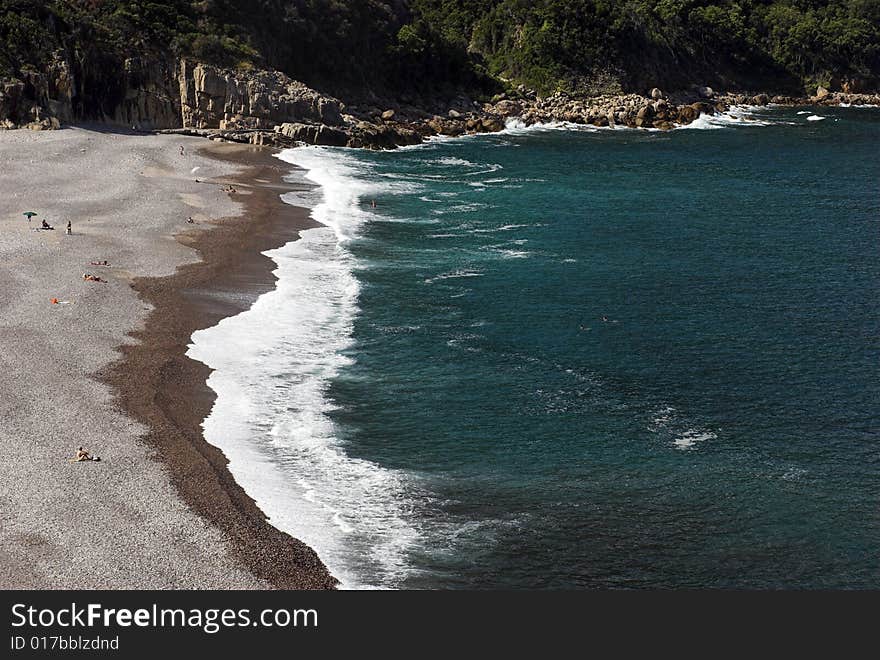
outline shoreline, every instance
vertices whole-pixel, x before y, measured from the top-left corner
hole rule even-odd
[[[230,196],[244,205],[241,215],[212,220],[212,228],[177,234],[177,240],[197,251],[201,261],[182,266],[171,276],[137,279],[131,284],[140,299],[153,306],[144,328],[131,334],[139,342],[121,347],[122,358],[110,368],[104,379],[117,393],[118,401],[127,414],[150,428],[146,440],[166,467],[180,496],[192,510],[219,528],[232,541],[233,555],[258,577],[281,589],[334,589],[337,583],[313,549],[269,524],[266,516],[228,471],[228,460],[221,450],[205,440],[201,425],[210,412],[216,397],[206,382],[211,369],[185,355],[194,331],[216,325],[222,319],[247,310],[257,297],[275,287],[274,262],[261,253],[297,239],[301,230],[317,226],[309,217],[308,210],[283,203],[278,196],[292,189],[282,181],[289,167],[273,157],[271,148],[223,144],[198,147],[201,155],[247,167],[241,174],[210,183],[231,183],[237,190]]]
[[[345,105],[337,100],[343,121],[341,125],[326,125],[306,119],[292,117],[269,126],[255,127],[246,121],[224,122],[217,126],[203,123],[189,124],[156,132],[224,140],[228,142],[290,148],[303,144],[384,150],[421,144],[430,138],[499,133],[513,120],[528,126],[561,123],[602,128],[623,128],[667,131],[685,127],[704,117],[724,115],[735,107],[880,107],[880,94],[852,94],[822,90],[822,95],[813,97],[793,97],[765,93],[716,93],[711,87],[666,93],[656,87],[646,95],[636,93],[614,94],[586,97],[560,92],[542,98],[532,90],[496,95],[490,102],[460,101],[443,110],[435,107],[430,111],[390,101],[376,105]]]

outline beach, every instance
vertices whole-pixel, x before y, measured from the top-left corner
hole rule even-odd
[[[0,132],[0,307],[0,364],[7,376],[0,387],[0,434],[7,458],[0,494],[0,586],[10,589],[218,589],[331,588],[335,582],[312,549],[275,529],[229,475],[222,453],[203,442],[200,425],[213,403],[205,367],[183,357],[192,332],[248,307],[255,298],[272,287],[272,262],[259,252],[284,244],[310,223],[306,211],[279,202],[285,170],[267,151],[172,135],[129,134],[93,127],[44,132],[10,131]],[[101,458],[100,462],[71,463],[78,446]],[[37,230],[44,218],[55,230]],[[23,214],[29,211],[39,214],[29,221]],[[83,279],[87,273],[106,282]]]

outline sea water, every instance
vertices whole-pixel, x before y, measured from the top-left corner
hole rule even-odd
[[[277,286],[248,311],[194,335],[190,355],[210,365],[217,402],[205,425],[206,438],[229,455],[231,471],[276,526],[312,546],[345,588],[878,587],[880,583],[880,298],[880,110],[751,108],[669,132],[510,125],[502,134],[444,140],[384,153],[315,147],[284,151],[294,181],[305,177],[315,188],[284,197],[288,203],[310,206],[319,227],[269,254],[276,263]]]

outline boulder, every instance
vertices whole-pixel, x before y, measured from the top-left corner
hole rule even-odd
[[[645,121],[653,118],[654,114],[654,107],[651,105],[645,105],[638,111],[636,115],[636,119]]]
[[[381,113],[381,118],[383,121],[387,121],[392,120],[395,116],[395,110],[391,109],[389,109]]]
[[[678,113],[678,121],[683,124],[688,124],[694,121],[700,116],[701,110],[698,104],[680,106]]]
[[[484,117],[481,121],[482,130],[486,132],[498,132],[504,129],[505,125],[501,118],[497,117]]]
[[[816,101],[823,101],[829,97],[830,91],[826,88],[820,85],[817,89],[815,97],[814,97]]]
[[[460,119],[463,115],[458,111],[454,109],[450,109],[447,114],[447,116],[451,119]]]
[[[752,104],[758,106],[764,106],[769,104],[770,100],[768,95],[764,93],[753,96],[751,100]]]
[[[650,90],[650,95],[651,99],[655,100],[659,100],[663,98],[663,93],[660,89],[655,87]]]
[[[698,94],[701,98],[708,99],[715,97],[715,91],[710,87],[706,86],[702,86],[697,89]]]
[[[495,113],[504,117],[519,116],[522,112],[522,106],[518,103],[514,101],[504,99],[495,104],[494,109]]]
[[[296,123],[287,122],[282,124],[277,132],[293,140],[310,144],[332,146],[345,146],[349,140],[349,136],[342,130],[324,125]]]

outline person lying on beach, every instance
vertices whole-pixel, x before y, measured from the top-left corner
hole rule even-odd
[[[48,230],[54,230],[54,227],[50,226],[45,219],[43,219],[41,229]]]
[[[100,461],[100,457],[92,457],[87,450],[80,446],[76,452],[75,456],[70,462],[96,461]]]
[[[106,280],[103,279],[99,277],[87,273],[83,273],[83,280],[88,281],[90,281],[102,283],[106,283]]]

